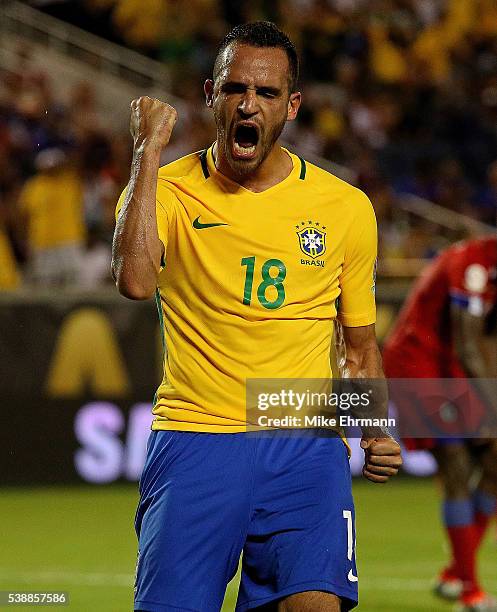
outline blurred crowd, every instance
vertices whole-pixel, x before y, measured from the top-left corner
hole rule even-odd
[[[91,85],[87,83],[76,84],[64,104],[54,95],[50,75],[33,68],[29,48],[23,47],[18,50],[17,67],[13,70],[0,72],[0,288],[15,288],[25,283],[45,287],[76,286],[90,289],[110,281],[110,238],[112,234],[115,202],[129,174],[130,153],[127,134],[108,134],[104,128],[105,118],[100,115]]]
[[[495,226],[497,203],[497,0],[237,0],[81,0],[75,9],[75,2],[46,4],[44,10],[165,62],[171,74],[173,94],[182,100],[180,112],[181,121],[164,156],[164,162],[207,145],[214,137],[211,118],[203,108],[202,83],[210,74],[218,42],[233,24],[256,19],[272,19],[294,39],[301,57],[301,87],[305,97],[298,121],[287,126],[283,137],[303,155],[321,156],[347,167],[373,201],[380,224],[380,253],[383,259],[428,257],[455,236],[439,226],[407,214],[398,205],[399,194],[409,193]],[[0,256],[10,250],[15,278],[46,285],[75,282],[89,287],[110,281],[107,271],[115,201],[129,174],[130,141],[124,125],[122,134],[108,134],[90,85],[81,83],[65,105],[52,95],[50,76],[30,70],[28,53],[19,53],[19,69],[0,76]]]

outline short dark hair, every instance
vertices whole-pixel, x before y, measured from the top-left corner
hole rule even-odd
[[[299,77],[299,62],[296,49],[290,38],[273,23],[268,21],[256,21],[235,26],[224,38],[220,43],[216,57],[213,73],[215,79],[218,75],[221,68],[220,63],[221,55],[228,46],[233,43],[238,43],[258,47],[281,48],[286,52],[289,64],[289,88],[290,92],[296,91]]]

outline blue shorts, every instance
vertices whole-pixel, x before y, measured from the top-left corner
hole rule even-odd
[[[355,545],[354,512],[349,464],[346,448],[340,438],[329,431],[279,431],[262,433],[217,434],[170,431],[153,431],[148,442],[147,458],[140,484],[140,498],[135,524],[139,542],[134,609],[149,612],[219,612],[228,583],[236,573],[240,555],[243,551],[241,582],[235,610],[244,611],[276,601],[294,593],[314,590],[334,593],[342,599],[342,610],[349,610],[357,604],[357,574],[354,551]]]

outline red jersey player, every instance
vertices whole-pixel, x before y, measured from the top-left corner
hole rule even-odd
[[[446,249],[428,266],[412,290],[384,347],[383,357],[385,374],[389,378],[490,378],[495,375],[494,368],[482,351],[482,339],[488,332],[489,313],[495,311],[497,299],[496,269],[497,263],[497,238],[492,236],[459,243]],[[434,592],[443,598],[460,600],[460,610],[467,612],[497,611],[497,603],[480,589],[476,574],[476,554],[491,516],[495,513],[497,489],[497,440],[415,439],[404,440],[408,449],[429,449],[437,461],[444,494],[443,516],[452,550],[452,563],[440,573]],[[482,475],[476,489],[471,483],[476,461]]]

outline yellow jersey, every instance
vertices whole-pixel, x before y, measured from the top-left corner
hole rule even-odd
[[[20,276],[14,254],[7,233],[0,222],[0,290],[12,290],[17,288],[20,284]]]
[[[83,209],[83,191],[81,181],[75,173],[69,170],[62,170],[54,174],[41,173],[27,180],[20,196],[20,207],[28,215],[28,239],[30,247],[36,250],[46,249],[73,244],[80,244],[85,240],[86,232]]]
[[[202,152],[191,154],[161,168],[158,174],[156,213],[159,237],[164,245],[165,254],[158,280],[157,301],[165,348],[163,380],[155,396],[153,429],[232,433],[246,431],[246,379],[254,378],[331,378],[330,357],[334,320],[336,315],[345,326],[366,326],[375,322],[374,278],[377,247],[376,221],[372,205],[364,193],[327,172],[287,151],[294,167],[287,178],[259,194],[246,189],[218,172],[213,162],[212,147]],[[118,203],[117,214],[124,200],[125,190]]]

